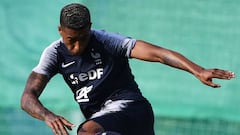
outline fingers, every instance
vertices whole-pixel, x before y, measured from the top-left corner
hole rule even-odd
[[[235,77],[235,74],[233,72],[219,69],[212,69],[212,74],[214,79],[215,78],[229,80]]]
[[[57,120],[59,121],[52,122],[50,127],[51,127],[54,134],[57,135],[69,135],[66,130],[61,121]]]
[[[68,135],[68,134],[66,130],[63,126],[61,122],[57,121],[53,123],[53,129],[52,127],[54,134],[59,135]]]
[[[218,88],[222,86],[221,85],[214,83],[211,81],[206,81],[205,84],[214,88]]]
[[[64,125],[70,130],[72,130],[75,126],[75,125],[71,123],[67,120],[62,117],[61,116],[61,120]]]
[[[57,126],[58,124],[57,128],[58,126],[58,130],[57,130],[60,134],[63,133],[63,135],[68,135],[68,133],[63,122],[62,123],[62,119],[61,117],[59,121],[57,121]]]
[[[60,116],[55,117],[53,120],[50,120],[46,121],[47,124],[52,130],[55,135],[69,135],[65,127],[66,127],[71,130],[73,130],[71,129],[75,126],[74,125],[62,117]]]
[[[217,69],[207,69],[203,71],[201,75],[200,80],[205,84],[214,88],[217,88],[222,87],[220,85],[213,82],[212,79],[216,78],[219,79],[229,80],[235,77],[235,74],[233,72],[225,70]]]
[[[211,78],[209,79],[201,81],[205,84],[214,88],[218,88],[221,87],[219,84],[213,83]]]

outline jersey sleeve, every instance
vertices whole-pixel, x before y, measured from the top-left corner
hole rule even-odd
[[[54,76],[54,75],[58,73],[57,64],[57,51],[56,46],[57,48],[57,42],[59,41],[55,41],[55,42],[51,44],[51,45],[44,49],[44,50],[40,58],[38,65],[34,68],[33,69],[34,72],[41,74],[46,75],[50,78]]]
[[[98,41],[100,41],[108,51],[114,55],[121,56],[130,57],[130,55],[131,51],[134,46],[136,42],[136,39],[135,39],[121,35],[122,34],[112,33],[102,30],[93,30],[94,33]]]

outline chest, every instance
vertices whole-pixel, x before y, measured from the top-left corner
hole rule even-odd
[[[99,82],[105,78],[111,71],[112,67],[114,66],[113,59],[106,51],[100,48],[89,48],[83,55],[79,56],[74,56],[65,54],[60,52],[58,55],[58,65],[59,73],[62,74],[66,82],[71,88],[73,90],[81,88],[83,86],[87,86],[92,85],[96,86],[98,82]]]

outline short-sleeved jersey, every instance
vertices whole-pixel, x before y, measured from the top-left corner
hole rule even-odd
[[[89,43],[86,49],[83,54],[79,55],[71,55],[68,51],[61,38],[54,42],[43,51],[39,64],[32,70],[35,72],[46,75],[50,78],[58,73],[62,74],[65,81],[71,89],[74,95],[75,100],[79,103],[81,109],[86,118],[88,118],[94,113],[100,109],[102,104],[108,99],[115,100],[140,100],[144,99],[132,74],[131,71],[128,60],[131,50],[134,46],[137,40],[117,34],[111,33],[101,30],[91,30],[91,35]]]

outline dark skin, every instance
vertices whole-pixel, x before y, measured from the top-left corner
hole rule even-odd
[[[187,58],[180,54],[171,50],[166,49],[138,39],[135,45],[131,52],[130,57],[135,58],[141,60],[153,62],[158,62],[176,68],[186,71],[192,74],[197,78],[204,84],[214,88],[220,87],[220,85],[213,82],[212,79],[216,78],[219,79],[229,80],[235,77],[234,73],[225,70],[219,69],[205,69],[189,60]],[[74,126],[71,122],[67,121],[64,117],[58,115],[45,108],[43,104],[40,102],[39,98],[49,80],[49,78],[45,75],[40,74],[32,72],[29,77],[24,91],[21,100],[21,106],[23,110],[24,110],[32,116],[36,118],[44,121],[52,130],[55,135],[68,135],[67,129],[71,130]],[[67,48],[72,55],[81,55],[87,47],[89,41],[91,24],[90,24],[79,30],[70,29],[63,26],[59,26],[58,30]],[[104,131],[104,128],[99,124],[93,121],[88,121],[82,126],[78,135],[93,135],[98,132]]]

